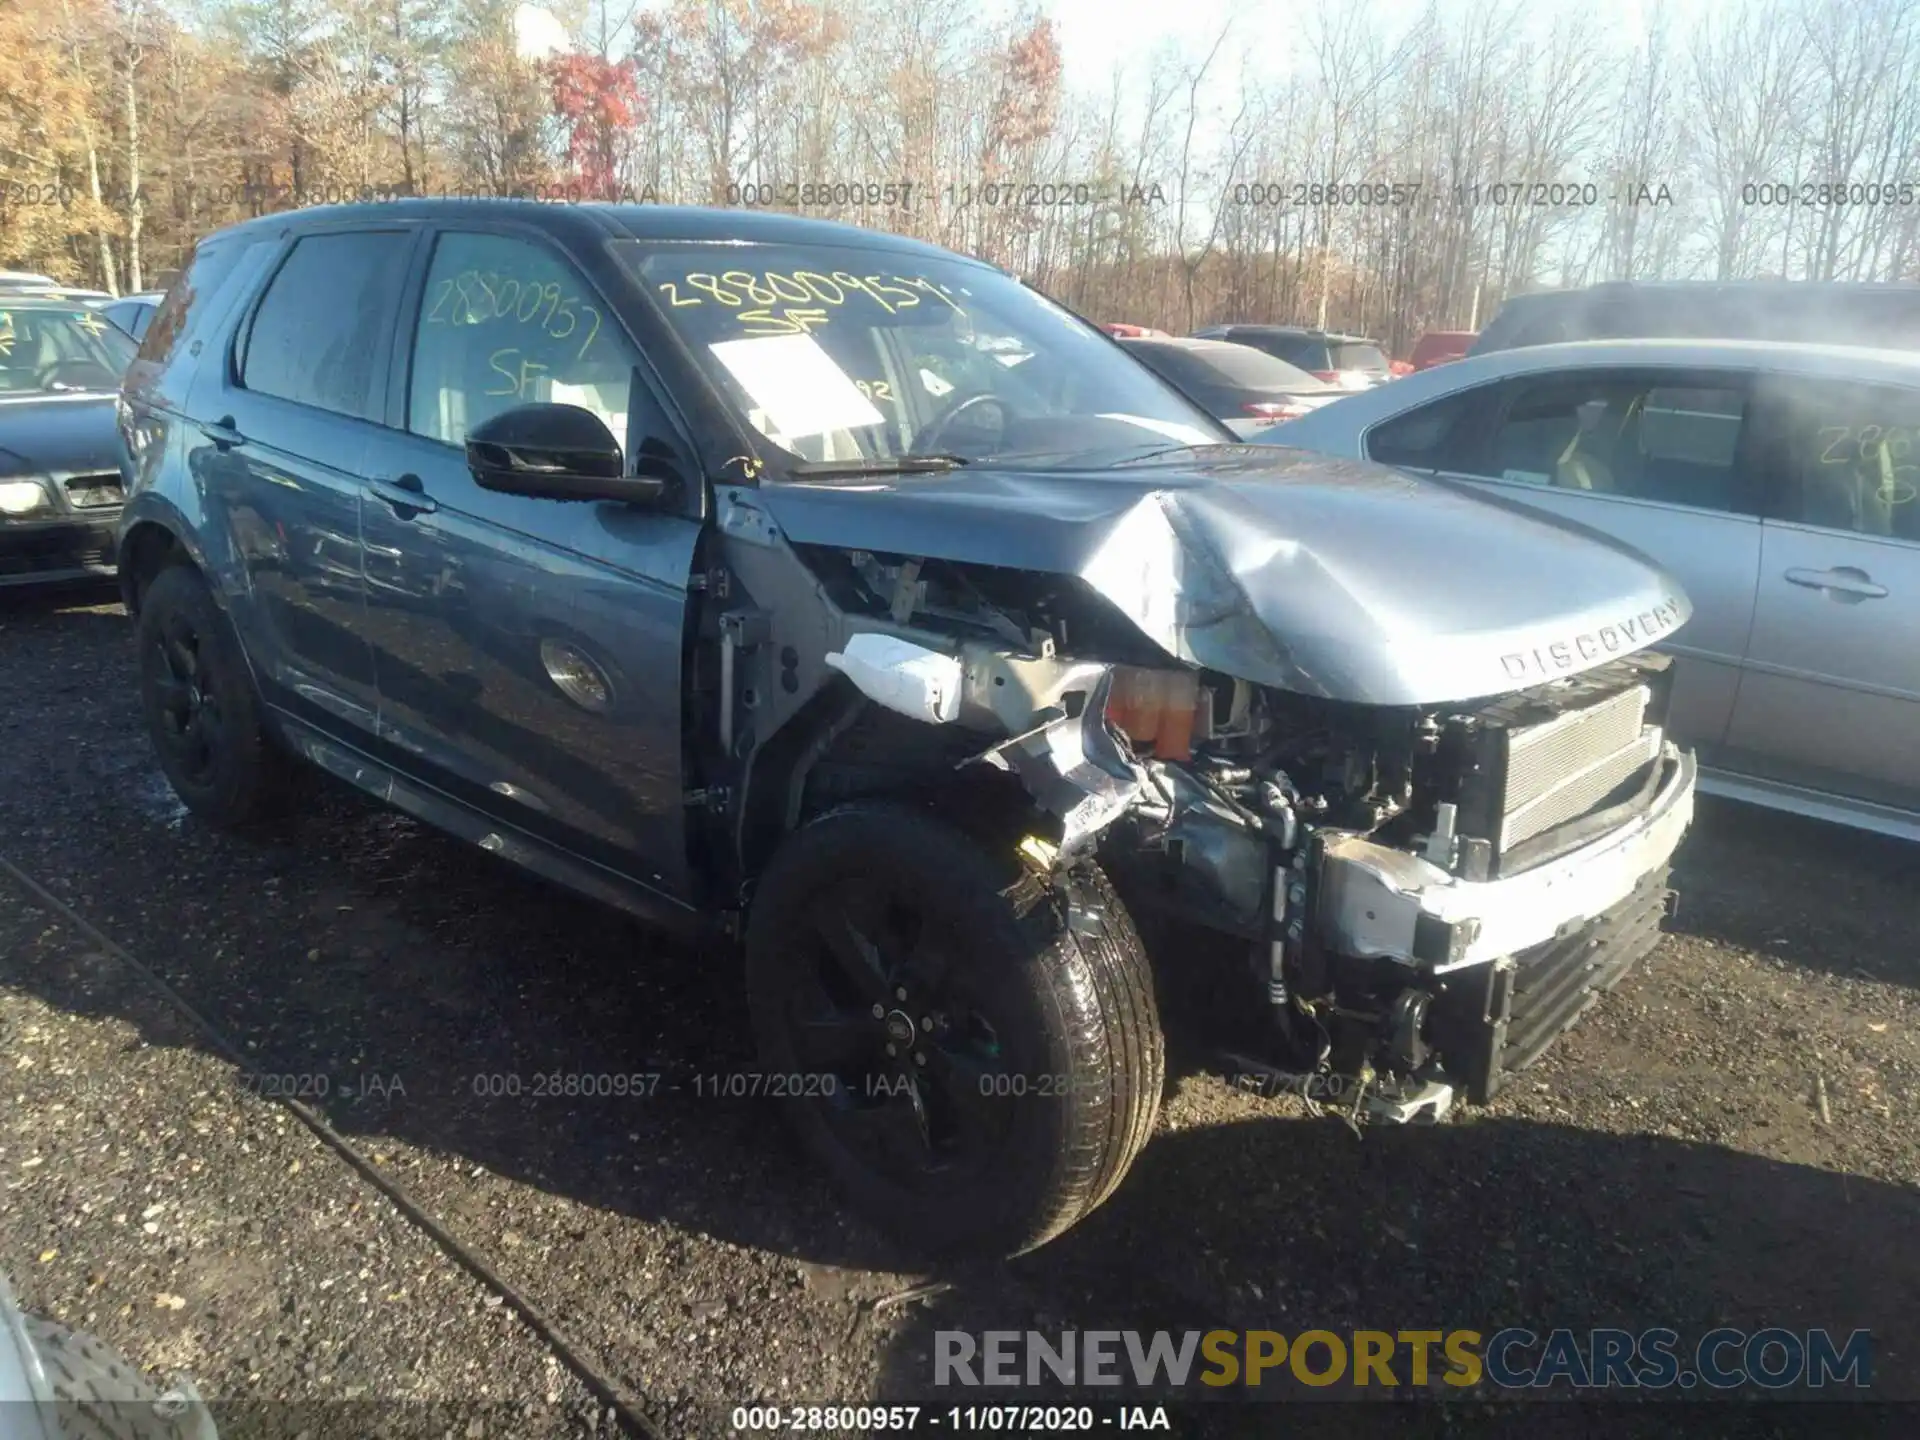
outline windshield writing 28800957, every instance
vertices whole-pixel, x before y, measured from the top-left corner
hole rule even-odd
[[[602,326],[600,311],[574,294],[567,294],[558,282],[521,279],[488,271],[466,270],[435,284],[424,323],[469,326],[496,324],[535,327],[555,341],[580,337],[574,358],[584,358]]]
[[[835,312],[848,305],[873,306],[888,316],[936,301],[964,318],[965,312],[943,286],[925,277],[909,277],[896,274],[859,276],[842,270],[825,273],[807,270],[752,272],[731,270],[720,273],[689,272],[680,280],[659,282],[657,289],[668,308],[715,306],[730,313],[748,335],[802,334],[829,323]]]

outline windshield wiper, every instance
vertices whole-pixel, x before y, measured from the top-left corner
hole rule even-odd
[[[1224,440],[1201,443],[1182,444],[1153,449],[1143,454],[1131,455],[1113,462],[1115,467],[1147,464],[1173,455],[1186,454],[1207,450],[1224,450],[1251,451],[1263,453],[1273,447],[1236,440]]]
[[[796,461],[791,468],[793,473],[811,477],[909,474],[914,473],[939,473],[971,464],[969,458],[947,454],[909,454],[896,457],[839,461]]]

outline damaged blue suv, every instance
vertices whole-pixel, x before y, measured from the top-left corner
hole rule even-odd
[[[1694,763],[1665,736],[1666,661],[1646,649],[1687,620],[1687,597],[1643,557],[1529,512],[1377,467],[1245,445],[1090,325],[993,267],[887,234],[781,216],[663,208],[410,201],[264,217],[204,238],[149,327],[122,393],[127,502],[118,537],[119,582],[138,627],[140,699],[161,765],[195,815],[234,827],[268,814],[296,766],[314,766],[540,875],[666,924],[734,938],[768,1092],[783,1096],[807,1145],[861,1209],[928,1250],[1020,1253],[1062,1232],[1112,1194],[1153,1128],[1164,1072],[1157,989],[1208,973],[1232,999],[1215,1042],[1264,1074],[1354,1077],[1369,1117],[1421,1119],[1490,1095],[1656,944],[1670,856],[1692,814]],[[1148,911],[1218,938],[1150,956]]]

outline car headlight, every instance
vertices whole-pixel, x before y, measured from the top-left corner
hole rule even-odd
[[[0,515],[19,517],[31,515],[41,510],[53,508],[50,495],[44,486],[37,480],[0,481]]]

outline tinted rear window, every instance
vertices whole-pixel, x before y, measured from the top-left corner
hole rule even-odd
[[[1196,362],[1193,352],[1175,347],[1139,344],[1125,344],[1126,351],[1151,369],[1180,386],[1190,388],[1211,383],[1214,377],[1206,367]]]
[[[1376,345],[1344,342],[1333,347],[1334,363],[1332,368],[1340,370],[1385,371],[1389,369],[1387,357]]]
[[[1176,383],[1188,386],[1222,386],[1240,389],[1321,389],[1323,384],[1299,368],[1249,345],[1225,344],[1200,350],[1169,346],[1132,346],[1137,355]]]
[[[1324,341],[1301,335],[1243,332],[1235,332],[1232,337],[1236,342],[1252,346],[1307,371],[1330,369],[1327,361],[1327,347]]]
[[[1321,383],[1301,368],[1266,352],[1249,346],[1230,345],[1195,353],[1192,357],[1205,367],[1216,372],[1231,384],[1256,389],[1320,388]]]
[[[387,347],[389,323],[397,310],[411,236],[401,231],[314,234],[298,240],[270,283],[251,323],[242,366],[242,383],[251,390],[361,419],[378,419],[384,409],[381,397],[374,396],[374,378]]]

